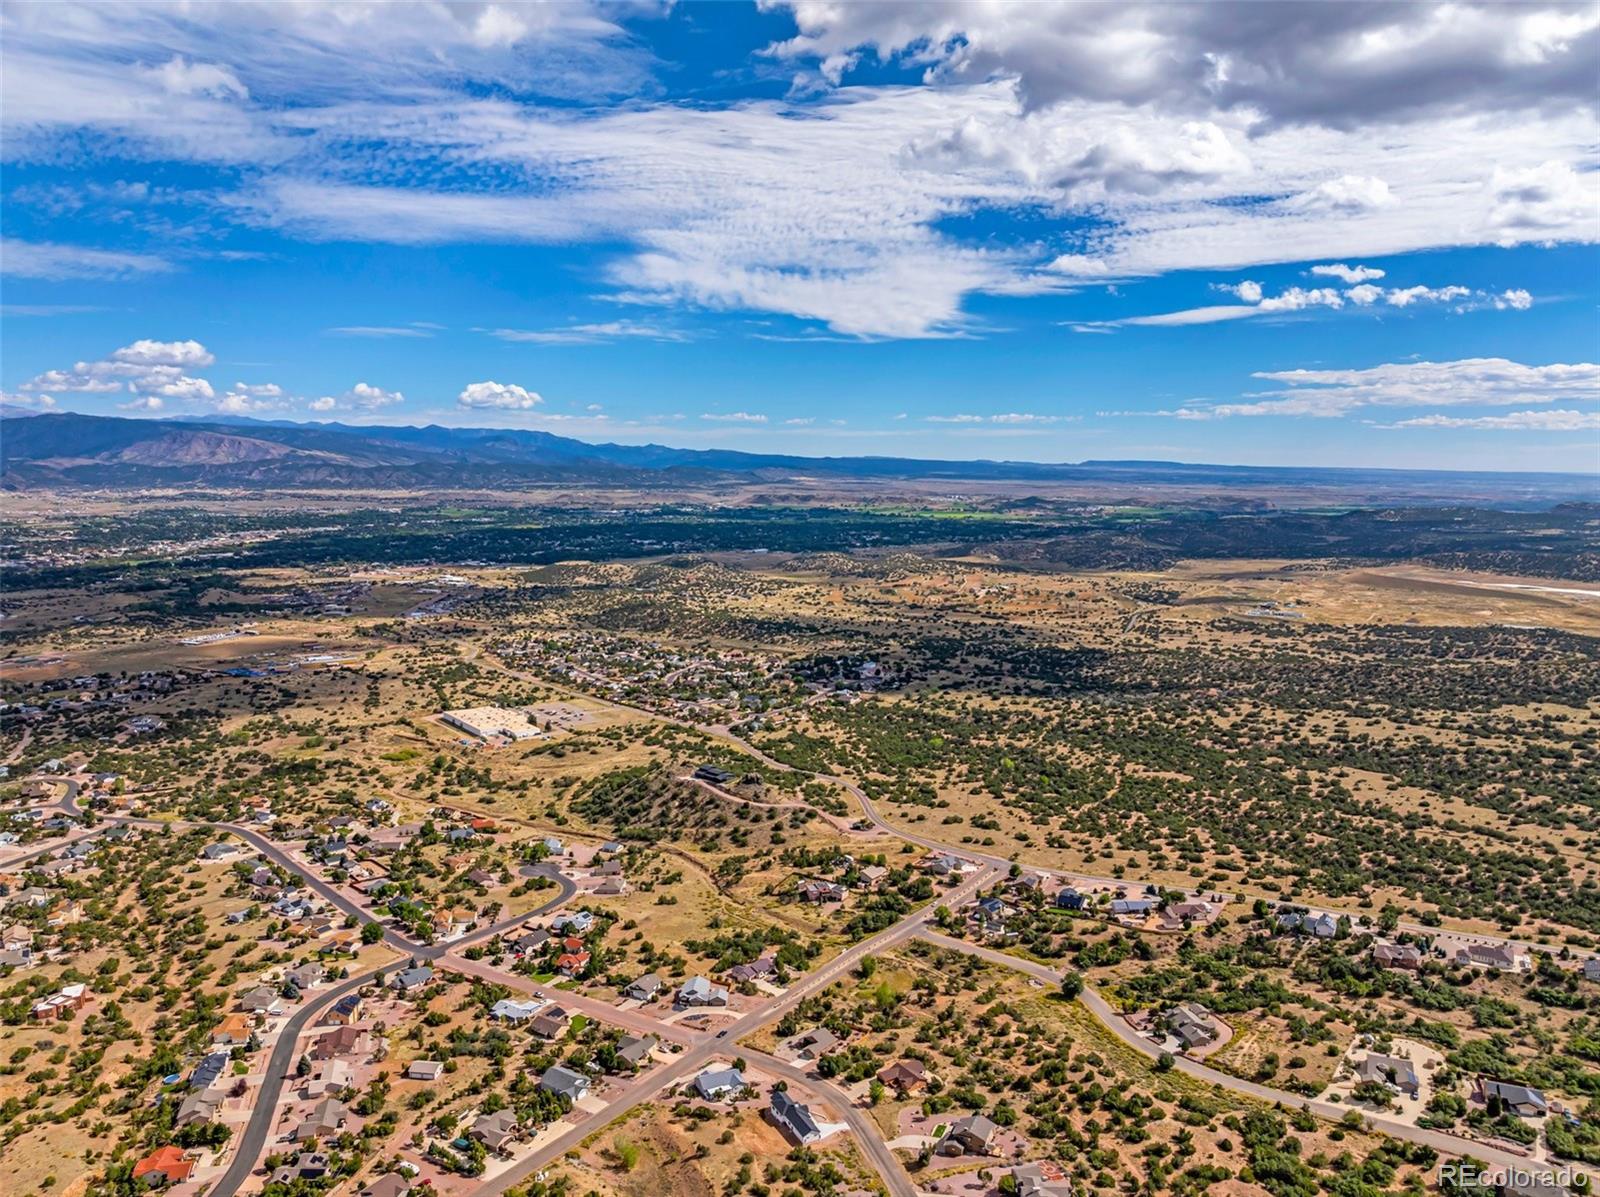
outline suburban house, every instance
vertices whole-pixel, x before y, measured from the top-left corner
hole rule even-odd
[[[803,1059],[816,1060],[837,1046],[839,1042],[838,1038],[830,1029],[819,1027],[791,1041],[791,1045]]]
[[[656,972],[645,974],[628,985],[623,991],[623,996],[628,999],[644,1002],[652,1001],[659,993],[662,987],[662,980]]]
[[[1531,959],[1527,951],[1512,944],[1470,944],[1456,951],[1455,960],[1457,964],[1489,968],[1505,971],[1523,972],[1531,969]]]
[[[535,1016],[531,1024],[531,1030],[541,1038],[554,1039],[564,1034],[572,1017],[560,1006],[551,1006]]]
[[[560,915],[550,921],[549,928],[553,933],[563,933],[580,936],[587,934],[594,926],[594,916],[588,911],[580,910]]]
[[[213,1121],[221,1104],[221,1096],[210,1092],[193,1092],[188,1094],[180,1105],[174,1119],[174,1128],[180,1128],[191,1125],[201,1125]]]
[[[163,1186],[187,1181],[195,1166],[195,1161],[187,1156],[179,1147],[170,1144],[157,1149],[134,1164],[132,1174],[134,1180],[150,1186]]]
[[[706,1101],[718,1101],[730,1094],[742,1091],[746,1083],[744,1078],[737,1068],[728,1067],[722,1068],[708,1069],[697,1076],[694,1082],[695,1091]]]
[[[62,987],[57,993],[34,1002],[30,1009],[31,1017],[35,1020],[66,1019],[89,1002],[90,995],[87,986],[82,983],[74,983]]]
[[[555,962],[556,970],[566,976],[575,977],[589,966],[591,954],[586,948],[577,950],[565,952],[558,956]]]
[[[207,1089],[223,1076],[231,1060],[230,1052],[218,1051],[207,1054],[196,1067],[189,1080],[189,1088],[193,1090],[202,1090]]]
[[[768,1112],[774,1124],[798,1145],[808,1145],[822,1138],[821,1129],[808,1107],[792,1098],[786,1090],[774,1089],[771,1094]]]
[[[1542,1117],[1549,1113],[1548,1101],[1541,1091],[1522,1085],[1479,1078],[1475,1084],[1473,1097],[1477,1100],[1486,1104],[1497,1100],[1506,1108],[1520,1117]]]
[[[1070,1176],[1062,1166],[1054,1161],[1044,1160],[1020,1165],[1011,1172],[1016,1185],[1017,1197],[1074,1197],[1077,1191]]]
[[[693,778],[719,785],[727,785],[735,779],[735,775],[728,770],[712,764],[702,764],[694,770]]]
[[[315,1063],[303,1086],[303,1092],[306,1097],[324,1097],[336,1094],[353,1084],[354,1078],[350,1064],[342,1059],[335,1058]]]
[[[445,1067],[442,1061],[422,1060],[414,1060],[408,1065],[404,1075],[406,1079],[430,1082],[437,1080],[444,1072]]]
[[[248,1043],[253,1033],[253,1028],[248,1016],[241,1013],[226,1015],[211,1034],[211,1044],[219,1046],[236,1046]]]
[[[309,1054],[312,1060],[339,1058],[351,1059],[365,1056],[373,1050],[372,1036],[366,1031],[350,1026],[343,1026],[328,1032],[315,1039]]]
[[[284,1009],[282,1000],[279,994],[269,986],[262,985],[249,990],[240,997],[239,1008],[246,1013],[273,1016],[280,1015]]]
[[[920,1090],[926,1086],[927,1082],[925,1067],[921,1061],[913,1058],[905,1058],[894,1062],[879,1071],[876,1076],[879,1082],[901,1094],[906,1094]]]
[[[491,1151],[502,1152],[521,1137],[522,1130],[514,1110],[503,1109],[492,1113],[479,1116],[474,1122],[469,1132],[471,1137],[480,1141]]]
[[[727,1006],[729,999],[729,994],[726,988],[714,985],[704,976],[697,976],[689,979],[680,988],[675,999],[675,1005],[681,1008],[690,1007]]]
[[[562,1066],[556,1065],[549,1068],[542,1074],[539,1084],[541,1089],[565,1098],[574,1105],[589,1093],[590,1077]]]
[[[776,971],[776,962],[771,956],[765,956],[751,962],[735,965],[724,974],[726,980],[735,985],[754,982],[759,979],[764,979],[774,975]]]
[[[317,1103],[291,1134],[291,1138],[297,1142],[336,1135],[348,1119],[348,1108],[335,1098],[327,1097]]]
[[[1157,902],[1152,899],[1116,899],[1111,902],[1110,907],[1111,914],[1116,917],[1131,918],[1137,918],[1149,915],[1157,907]]]
[[[326,1021],[335,1025],[347,1026],[356,1021],[360,1014],[361,1006],[361,999],[359,995],[352,993],[340,999],[329,1012],[326,1017]]]
[[[1379,1083],[1414,1098],[1420,1095],[1421,1082],[1413,1063],[1409,1059],[1373,1052],[1367,1054],[1355,1067],[1355,1076],[1358,1081]]]
[[[1413,944],[1379,943],[1372,948],[1373,962],[1381,967],[1416,971],[1421,967],[1423,960],[1423,952]]]
[[[1163,1024],[1170,1033],[1179,1040],[1185,1050],[1210,1044],[1219,1037],[1220,1032],[1209,1010],[1197,1003],[1185,1003],[1166,1012],[1162,1019]]]
[[[285,973],[285,979],[302,992],[322,983],[326,977],[326,969],[322,963],[314,961],[297,966]]]
[[[531,999],[501,999],[495,1003],[488,1013],[491,1018],[514,1023],[518,1023],[534,1018],[546,1003],[542,1001]]]
[[[1591,957],[1584,959],[1582,967],[1582,974],[1587,981],[1600,981],[1600,958]]]
[[[998,1125],[982,1114],[974,1114],[954,1121],[939,1142],[936,1149],[939,1154],[948,1156],[971,1155],[986,1155],[990,1153],[990,1145],[998,1129]]]
[[[399,993],[404,994],[427,986],[433,979],[433,969],[428,966],[414,966],[401,970],[388,980],[388,986]]]
[[[377,1178],[358,1192],[358,1197],[408,1197],[412,1189],[412,1181],[399,1172],[388,1172]]]
[[[617,1041],[616,1055],[619,1060],[635,1068],[639,1067],[647,1061],[658,1042],[654,1036],[641,1037],[624,1036]]]
[[[801,901],[817,904],[842,902],[846,895],[846,890],[842,885],[822,880],[811,879],[800,882],[797,888],[797,894]]]

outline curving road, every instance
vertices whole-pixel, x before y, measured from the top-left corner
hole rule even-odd
[[[269,1137],[283,1089],[294,1067],[299,1038],[307,1027],[316,1025],[316,1018],[340,998],[372,982],[388,965],[351,978],[306,1004],[292,1015],[280,1032],[249,1122],[240,1138],[231,1166],[210,1190],[210,1197],[232,1197],[253,1172]],[[550,912],[566,902],[576,889],[563,877],[564,885],[556,897],[537,908],[473,933],[447,946],[452,948],[489,938],[507,926]],[[438,959],[445,954],[446,946],[411,944],[407,950],[417,958]]]
[[[932,912],[924,909],[848,949],[818,970],[799,979],[778,1000],[728,1023],[716,1031],[695,1033],[698,1039],[675,1060],[648,1075],[604,1111],[604,1122],[586,1121],[572,1127],[502,1173],[471,1191],[468,1197],[493,1197],[527,1179],[604,1128],[675,1084],[689,1079],[717,1058],[759,1054],[737,1044],[739,1038],[780,1019],[809,996],[827,987],[859,964],[861,959],[914,937],[925,929]],[[862,1139],[862,1147],[896,1197],[911,1197],[913,1191],[898,1160],[876,1134],[876,1128],[842,1098],[838,1103]],[[946,896],[957,904],[973,896],[982,885],[994,880],[992,871],[981,871]],[[816,1088],[817,1083],[794,1069],[794,1079]],[[529,980],[509,973],[527,987]]]
[[[1529,1168],[1534,1162],[1530,1158],[1444,1132],[1420,1127],[1376,1113],[1361,1109],[1366,1126],[1392,1137],[1426,1145],[1447,1156],[1471,1155],[1498,1168]],[[1198,1080],[1246,1096],[1291,1109],[1302,1108],[1329,1121],[1340,1121],[1355,1107],[1299,1096],[1224,1073],[1185,1056],[1174,1056],[1174,1068]],[[930,943],[978,957],[1040,979],[1054,989],[1060,984],[1060,972],[1042,964],[931,931],[919,936]],[[1124,1043],[1153,1060],[1161,1055],[1163,1050],[1135,1031],[1094,988],[1085,985],[1080,998],[1085,1007]]]

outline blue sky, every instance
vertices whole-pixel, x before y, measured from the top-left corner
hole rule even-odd
[[[5,402],[41,410],[538,427],[585,438],[791,451],[1068,460],[1127,457],[1258,463],[1593,470],[1600,466],[1600,189],[1592,62],[1600,51],[1600,10],[1566,6],[1001,6],[963,2],[751,5],[269,4],[9,5],[4,11],[3,364]]]

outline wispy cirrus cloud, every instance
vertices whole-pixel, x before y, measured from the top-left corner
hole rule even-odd
[[[1555,410],[1530,410],[1492,416],[1458,417],[1433,414],[1412,418],[1378,426],[1389,429],[1429,428],[1467,429],[1497,431],[1526,431],[1571,432],[1600,430],[1600,410],[1583,411],[1559,409]]]
[[[373,339],[426,339],[435,335],[432,328],[415,325],[403,326],[343,326],[333,327],[326,330],[330,335],[345,337]]]
[[[0,274],[16,277],[49,280],[85,279],[116,280],[167,272],[176,269],[171,262],[155,254],[110,250],[51,242],[30,242],[12,238],[0,239]]]
[[[670,342],[683,342],[691,339],[685,332],[655,325],[625,320],[568,325],[558,328],[538,330],[503,328],[485,330],[492,336],[505,342],[556,345],[587,345],[634,339]]]
[[[1359,369],[1303,369],[1257,372],[1251,377],[1280,385],[1278,390],[1245,396],[1242,401],[1196,401],[1179,408],[1146,413],[1126,412],[1101,414],[1152,414],[1188,420],[1209,420],[1236,417],[1340,417],[1365,408],[1501,407],[1578,402],[1600,406],[1600,364],[1579,362],[1531,365],[1500,358],[1475,358],[1458,360],[1387,363]],[[1477,417],[1424,417],[1416,418],[1441,427],[1440,419]],[[1457,426],[1495,427],[1489,423]]]

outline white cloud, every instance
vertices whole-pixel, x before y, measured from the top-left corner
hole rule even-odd
[[[153,78],[168,94],[188,96],[198,95],[247,99],[248,91],[235,75],[224,67],[211,63],[192,63],[180,56],[174,56],[161,66],[147,69],[143,73]]]
[[[1440,287],[1418,286],[1386,289],[1364,282],[1346,289],[1289,287],[1276,296],[1264,296],[1260,285],[1249,280],[1234,285],[1215,285],[1245,301],[1238,305],[1215,305],[1164,313],[1073,325],[1077,331],[1102,331],[1121,326],[1146,327],[1172,327],[1208,324],[1256,317],[1304,312],[1313,309],[1340,310],[1348,303],[1364,309],[1381,304],[1402,310],[1419,305],[1451,305],[1453,311],[1462,312],[1492,308],[1498,310],[1526,310],[1532,306],[1532,295],[1524,289],[1512,289],[1496,294],[1453,284]],[[1313,267],[1313,274],[1333,275],[1335,271],[1347,271],[1350,277],[1381,277],[1383,272],[1361,274],[1371,268]]]
[[[929,416],[925,418],[928,423],[962,424],[975,424],[984,422],[984,416],[968,413],[946,416]]]
[[[979,0],[932,0],[912,6],[893,0],[766,0],[793,13],[799,33],[770,49],[780,59],[835,60],[865,51],[926,69],[930,78],[950,84],[998,76],[1015,78],[1030,110],[1072,101],[1111,101],[1181,113],[1220,109],[1249,111],[1268,125],[1315,124],[1347,129],[1438,112],[1570,109],[1593,103],[1592,65],[1600,51],[1600,11],[1549,3],[1508,6],[1486,3],[1383,5],[1180,5],[1129,2],[1114,9],[1093,5],[1008,5]]]
[[[1312,266],[1309,271],[1310,275],[1317,276],[1338,278],[1346,284],[1352,286],[1384,278],[1387,274],[1384,270],[1363,265],[1353,266],[1341,263]]]
[[[1455,417],[1434,414],[1412,418],[1381,426],[1388,428],[1441,428],[1486,430],[1571,432],[1600,430],[1600,410],[1584,411],[1558,409],[1520,411],[1497,416]]]
[[[112,393],[126,390],[147,395],[182,400],[211,399],[215,393],[206,379],[189,376],[185,371],[212,365],[215,357],[197,341],[171,341],[140,340],[116,350],[106,358],[95,361],[80,361],[69,370],[50,370],[23,384],[22,389],[29,391],[65,391],[77,393]]]
[[[1033,413],[1007,412],[988,415],[965,413],[946,416],[931,416],[925,417],[926,422],[944,424],[966,425],[989,424],[1009,426],[1035,426],[1053,424],[1061,421],[1064,417]]]
[[[1355,217],[1389,207],[1397,202],[1386,181],[1373,176],[1345,174],[1322,182],[1289,198],[1285,207],[1302,212],[1322,214],[1331,217]]]
[[[4,237],[0,242],[0,272],[8,276],[54,280],[81,279],[116,280],[173,270],[170,262],[151,254],[114,251],[46,242],[28,242]]]
[[[1291,416],[1336,417],[1367,407],[1488,407],[1567,402],[1600,403],[1600,363],[1523,364],[1502,358],[1474,358],[1440,362],[1424,361],[1385,364],[1361,369],[1305,369],[1259,372],[1252,377],[1281,385],[1281,390],[1247,397],[1250,402],[1198,403],[1167,414],[1187,419],[1207,419],[1237,416]]]
[[[783,425],[791,427],[805,427],[814,424],[815,420],[810,417],[804,417],[802,418],[790,418],[783,421]]]
[[[1591,170],[1581,177],[1568,162],[1554,160],[1524,168],[1496,167],[1490,181],[1492,200],[1488,221],[1490,227],[1498,232],[1501,243],[1511,244],[1544,236],[1559,238],[1572,226],[1591,220],[1600,208],[1600,176]]]
[[[359,382],[350,389],[349,397],[355,405],[364,409],[372,409],[402,403],[405,395],[398,391],[391,391],[363,382]]]
[[[165,342],[145,339],[137,341],[113,352],[111,360],[138,368],[169,367],[188,369],[206,367],[214,364],[215,358],[201,343],[192,340]]]
[[[469,383],[458,395],[457,402],[461,407],[482,409],[527,410],[535,407],[543,401],[541,395],[514,384],[503,384],[493,381]]]
[[[339,4],[226,3],[6,7],[3,115],[8,151],[45,156],[85,138],[125,156],[247,165],[245,190],[216,196],[225,216],[292,236],[374,242],[604,245],[608,297],[641,304],[786,314],[858,338],[968,335],[974,294],[1020,295],[1174,271],[1394,255],[1454,245],[1600,240],[1600,210],[1590,202],[1600,131],[1590,106],[1597,17],[1549,5],[1254,5],[1246,21],[1233,6],[1132,5],[1116,11],[1060,5],[800,3],[797,36],[774,50],[828,83],[842,81],[875,51],[927,68],[936,86],[856,86],[798,99],[685,104],[651,101],[647,57],[604,9],[419,1],[403,11],[368,0]],[[125,277],[171,267],[154,255],[44,253],[34,246],[23,267],[64,277]],[[622,321],[524,332],[523,341],[555,344],[651,335]],[[978,239],[950,232],[951,221],[991,211],[1051,221]],[[536,95],[638,96],[625,106],[538,106]],[[342,335],[412,335],[381,326],[347,326]]]
[[[347,337],[381,339],[399,338],[418,339],[431,337],[434,333],[428,328],[410,325],[406,326],[347,326],[333,327],[326,330],[331,335]]]
[[[622,339],[639,339],[663,341],[684,341],[688,339],[684,333],[649,324],[626,320],[574,324],[560,329],[530,330],[503,328],[488,330],[490,336],[512,343],[571,345],[599,344]]]
[[[54,397],[47,394],[23,394],[0,391],[0,404],[42,411],[53,410],[57,404]]]
[[[162,398],[151,395],[137,397],[117,405],[120,410],[133,411],[158,411],[163,409],[165,405]]]
[[[312,411],[321,413],[336,410],[339,401],[330,396],[324,396],[310,401],[307,406]]]
[[[706,421],[735,423],[766,424],[769,418],[764,414],[736,411],[729,413],[702,413],[700,418]]]

